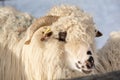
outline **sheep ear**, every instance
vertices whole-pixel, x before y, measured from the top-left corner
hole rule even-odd
[[[97,37],[101,37],[103,35],[99,30],[95,30],[96,36]]]
[[[27,33],[27,38],[25,42],[26,45],[30,44],[32,36],[33,36],[34,32],[35,32],[40,28],[44,26],[48,26],[53,24],[52,23],[57,21],[59,18],[59,16],[55,16],[50,15],[46,16],[45,16],[38,19],[28,28]]]

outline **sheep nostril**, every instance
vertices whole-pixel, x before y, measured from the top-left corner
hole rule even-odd
[[[94,63],[94,60],[92,56],[90,56],[88,60],[90,63]]]
[[[94,60],[92,56],[90,56],[88,60],[86,62],[86,67],[89,69],[93,67],[94,65]]]
[[[82,68],[85,68],[83,65]]]
[[[92,64],[88,62],[87,64],[86,62],[86,66],[88,69],[92,68]]]
[[[75,64],[78,69],[80,69],[80,67],[77,63]]]
[[[78,60],[78,64],[81,64],[80,60],[79,62]]]
[[[87,51],[88,56],[89,55],[92,55],[92,52],[91,51]]]
[[[91,67],[92,66],[86,65],[89,70]]]

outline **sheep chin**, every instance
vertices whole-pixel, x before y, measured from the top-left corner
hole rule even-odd
[[[86,74],[88,74],[92,72],[92,70],[86,70],[82,69],[82,72]]]

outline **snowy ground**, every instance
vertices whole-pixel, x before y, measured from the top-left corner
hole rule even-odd
[[[55,5],[66,4],[74,5],[78,6],[84,10],[86,12],[90,13],[93,17],[95,22],[98,27],[98,28],[103,34],[103,36],[102,37],[97,39],[98,47],[99,48],[101,48],[104,44],[106,41],[108,37],[110,32],[113,31],[120,31],[120,0],[22,0],[24,1],[20,0],[9,0],[5,2],[5,5],[10,6],[12,6],[16,8],[21,11],[29,13],[36,17],[39,17],[45,15],[45,14],[51,7]],[[2,2],[0,2],[0,6],[2,6]]]

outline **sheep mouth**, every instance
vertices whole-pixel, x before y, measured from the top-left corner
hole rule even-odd
[[[82,69],[82,72],[86,74],[88,74],[92,72],[92,69],[88,70],[86,70]],[[80,68],[77,63],[76,66],[79,70]]]
[[[78,69],[80,69],[80,68],[77,63],[75,64]]]
[[[86,70],[82,69],[82,73],[83,72],[86,74],[88,74],[92,72],[92,70]]]

